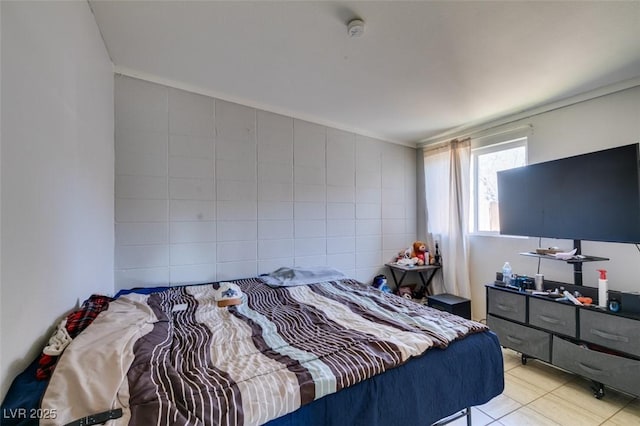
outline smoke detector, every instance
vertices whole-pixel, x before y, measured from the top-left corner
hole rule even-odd
[[[348,33],[350,37],[360,37],[364,32],[364,21],[360,19],[352,19],[352,20],[348,22]]]

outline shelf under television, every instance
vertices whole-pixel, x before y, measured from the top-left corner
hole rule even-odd
[[[584,255],[584,257],[580,258],[576,258],[576,257],[568,259],[560,259],[555,257],[554,255],[540,254],[533,252],[521,252],[520,255],[545,259],[559,261],[563,261],[570,264],[576,264],[588,262],[601,261],[606,261],[610,260],[609,258],[593,256]]]

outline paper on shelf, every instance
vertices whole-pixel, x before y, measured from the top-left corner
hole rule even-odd
[[[575,254],[577,251],[577,249],[573,249],[572,251],[568,252],[563,252],[555,253],[555,255],[554,255],[556,259],[567,260],[572,259]]]

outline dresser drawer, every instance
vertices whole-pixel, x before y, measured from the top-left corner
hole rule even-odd
[[[530,298],[529,303],[529,324],[557,333],[573,337],[577,336],[576,317],[577,308],[575,306],[541,299]]]
[[[498,335],[501,345],[515,350],[529,356],[530,356],[550,363],[551,335],[545,332],[537,330],[489,315],[487,319],[487,326]]]
[[[520,294],[492,289],[488,289],[488,313],[523,323],[526,321],[526,296]]]
[[[580,339],[600,345],[636,356],[640,356],[640,330],[639,321],[600,312],[583,309],[580,312]]]
[[[554,335],[553,339],[552,364],[572,372],[612,387],[635,395],[640,396],[640,361],[595,351],[579,346]]]

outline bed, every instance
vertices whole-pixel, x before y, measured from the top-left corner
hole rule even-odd
[[[501,393],[504,387],[502,356],[497,337],[483,325],[415,303],[347,278],[286,287],[269,287],[261,277],[232,281],[242,290],[241,304],[219,308],[216,299],[219,283],[132,292],[119,297],[84,331],[74,338],[58,361],[39,408],[42,413],[55,413],[55,418],[40,419],[41,425],[64,424],[105,412],[115,417],[108,425],[198,425],[387,425],[392,424],[427,425],[472,406],[482,404]]]

